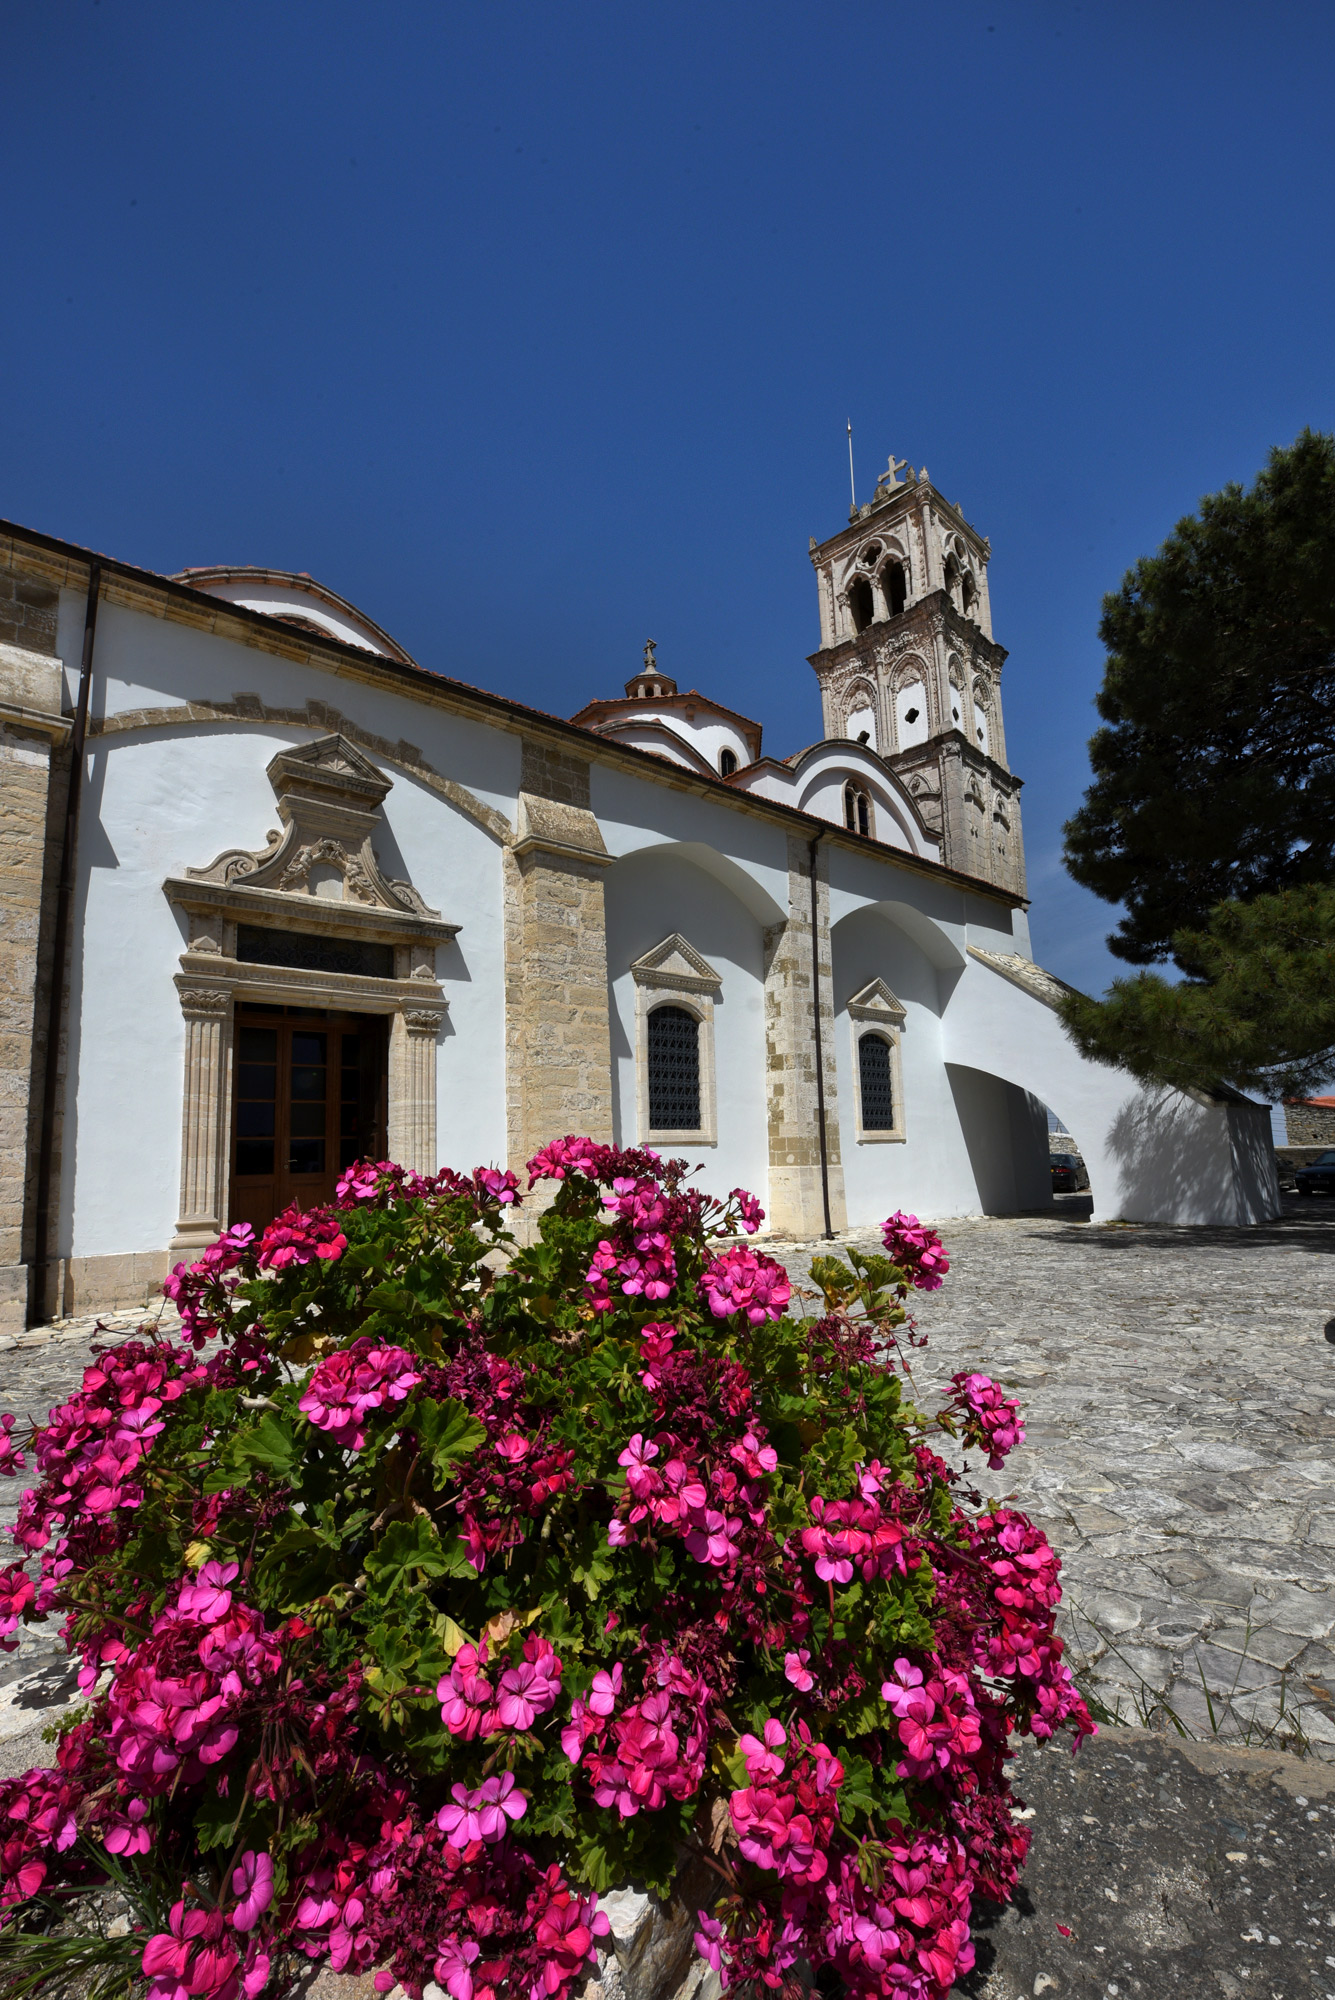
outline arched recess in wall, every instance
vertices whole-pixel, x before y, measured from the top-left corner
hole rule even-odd
[[[971,723],[967,712],[969,705],[965,691],[965,672],[958,655],[950,654],[947,667],[947,695],[949,706],[949,715],[943,719],[943,727],[960,729],[967,737],[971,735]]]
[[[871,624],[875,615],[875,602],[870,578],[863,574],[856,574],[849,583],[845,595],[850,621],[854,632],[860,634]]]
[[[977,746],[985,755],[995,756],[995,735],[992,691],[986,680],[980,675],[974,679],[972,694],[972,735]]]
[[[924,662],[916,655],[909,655],[899,661],[894,668],[891,683],[895,723],[895,747],[902,751],[927,741],[931,731],[927,670]]]
[[[701,870],[729,890],[764,928],[787,921],[787,913],[761,881],[730,857],[704,842],[680,842],[664,841],[645,845],[623,856],[607,874],[610,880],[618,868],[640,855],[675,857]]]
[[[938,972],[957,974],[965,969],[968,962],[963,951],[944,927],[916,907],[897,900],[886,900],[864,907],[902,930]]]
[[[269,707],[257,696],[238,695],[230,702],[176,704],[155,708],[131,710],[89,719],[90,744],[101,738],[115,739],[143,730],[171,729],[185,737],[221,725],[268,732],[265,739],[280,744],[291,729],[311,729],[318,737],[337,732],[394,770],[403,773],[445,800],[503,845],[512,838],[513,830],[507,818],[478,799],[465,787],[436,770],[403,742],[392,742],[366,729],[329,704],[312,702],[301,708]]]
[[[625,854],[603,872],[614,1087],[614,1133],[618,1144],[658,1143],[645,1126],[648,1105],[648,1020],[662,1006],[679,1006],[699,1019],[700,1130],[695,1138],[678,1131],[670,1141],[676,1151],[709,1148],[708,1184],[765,1186],[768,1171],[764,1002],[767,928],[781,919],[778,904],[735,863],[700,843],[662,843]]]
[[[868,683],[859,681],[846,690],[843,701],[844,723],[842,734],[850,740],[866,743],[873,750],[879,750],[879,732],[877,724],[877,707],[875,691]]]
[[[799,770],[798,809],[912,854],[935,854],[925,837],[926,830],[911,802],[892,780],[885,779],[861,760],[841,757],[836,750],[823,750],[819,758]],[[847,795],[850,788],[868,801],[867,824],[861,826],[856,804],[851,822],[847,812]]]

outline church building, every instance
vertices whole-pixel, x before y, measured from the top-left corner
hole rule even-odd
[[[989,544],[922,474],[893,458],[872,499],[810,552],[818,598],[820,739],[792,754],[772,755],[708,667],[659,666],[652,642],[621,696],[597,695],[566,722],[419,665],[368,615],[308,575],[225,565],[162,576],[20,527],[0,524],[0,1006],[0,1327],[148,1302],[172,1262],[198,1253],[225,1225],[328,1199],[346,1163],[385,1154],[421,1171],[522,1162],[567,1131],[688,1156],[712,1190],[753,1189],[775,1233],[805,1239],[872,1225],[901,1206],[931,1219],[1049,1207],[1048,1110],[1076,1137],[1090,1173],[1095,1217],[1228,1224],[1278,1212],[1268,1114],[1235,1094],[1153,1091],[1077,1055],[1054,1010],[1063,988],[1030,955],[1019,780],[1008,760],[988,587]]]

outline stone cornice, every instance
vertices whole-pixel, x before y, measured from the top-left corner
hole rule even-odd
[[[930,482],[915,481],[894,489],[883,503],[858,516],[834,535],[810,548],[810,561],[817,570],[859,543],[876,530],[883,532],[921,510],[925,504],[936,512],[969,541],[980,563],[986,565],[990,557],[990,544],[965,518],[955,505],[947,501]]]
[[[407,944],[419,941],[446,942],[459,934],[461,926],[406,911],[401,914],[387,908],[244,885],[170,876],[162,886],[171,903],[196,914],[221,913],[240,919],[254,919],[266,925],[304,930],[327,935],[351,936],[392,944]]]
[[[350,1011],[388,1012],[410,1007],[433,1011],[439,1017],[448,1012],[449,1001],[435,979],[394,979],[256,963],[188,950],[181,954],[175,983],[186,1005],[198,1012],[213,1012],[226,1005],[227,996],[248,1000],[256,997],[282,1004],[333,1006]]]
[[[888,639],[905,638],[919,631],[944,633],[978,654],[998,678],[1009,651],[986,635],[979,626],[956,610],[945,590],[938,588],[921,595],[895,618],[875,620],[862,632],[820,649],[806,657],[818,676],[854,661],[866,660],[869,648]]]
[[[1065,997],[1080,991],[1019,954],[1004,954],[988,951],[971,944],[966,947],[969,955],[1055,1012]]]
[[[0,701],[0,724],[25,729],[31,732],[48,736],[54,742],[62,740],[71,733],[73,719],[49,712],[6,701]]]

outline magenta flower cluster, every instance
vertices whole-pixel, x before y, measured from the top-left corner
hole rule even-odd
[[[791,1296],[791,1284],[782,1266],[764,1254],[736,1247],[713,1259],[701,1276],[700,1287],[713,1317],[723,1319],[734,1313],[743,1312],[751,1325],[781,1318]]]
[[[925,1291],[939,1289],[950,1267],[938,1234],[913,1215],[897,1211],[883,1224],[882,1241],[891,1260],[908,1275],[913,1288]]]
[[[685,1165],[571,1136],[543,1149],[528,1170],[559,1190],[530,1249],[505,1232],[520,1187],[500,1168],[422,1177],[382,1160],[347,1170],[334,1206],[233,1230],[168,1280],[186,1342],[132,1341],[100,1355],[78,1394],[21,1442],[0,1422],[0,1466],[38,1468],[15,1531],[22,1558],[0,1573],[0,1645],[22,1620],[62,1611],[89,1708],[57,1744],[54,1767],[0,1783],[0,1907],[18,1911],[125,1869],[154,1884],[166,1921],[130,1941],[151,2000],[258,2000],[294,1954],[421,2000],[431,1981],[453,2000],[572,2000],[609,1925],[593,1889],[640,1878],[671,1894],[673,1857],[709,1853],[691,1908],[697,1945],[732,1990],[792,1991],[800,1967],[833,1968],[855,2000],[941,2000],[972,1965],[971,1897],[1009,1897],[1028,1846],[1005,1779],[1011,1735],[1092,1728],[1054,1629],[1060,1564],[1038,1528],[1006,1507],[972,1514],[928,1439],[935,1426],[984,1448],[995,1466],[1024,1436],[1017,1407],[986,1376],[958,1375],[936,1417],[910,1407],[893,1349],[910,1288],[935,1289],[948,1266],[936,1234],[904,1214],[884,1226],[892,1277],[829,1279],[824,1313],[788,1318],[793,1286],[779,1262],[736,1241],[764,1219],[742,1189],[717,1202],[688,1185]]]
[[[583,1762],[598,1806],[615,1810],[622,1819],[661,1810],[669,1800],[685,1801],[698,1791],[704,1770],[709,1737],[707,1688],[700,1676],[690,1671],[667,1647],[661,1647],[646,1660],[643,1689],[637,1698],[618,1706],[622,1693],[622,1667],[596,1675],[588,1702],[576,1698],[560,1741],[572,1764]]]
[[[298,1406],[314,1426],[327,1432],[334,1443],[357,1452],[366,1444],[364,1421],[370,1413],[389,1404],[402,1403],[424,1379],[411,1354],[398,1347],[378,1347],[369,1337],[360,1338],[349,1347],[325,1358],[317,1367]]]
[[[1021,1419],[1018,1401],[1006,1397],[996,1383],[981,1373],[959,1372],[950,1379],[954,1393],[950,1406],[960,1418],[964,1437],[987,1454],[989,1467],[994,1470],[1001,1469],[1009,1453],[1025,1441],[1026,1434]]]
[[[495,1682],[487,1674],[487,1641],[476,1647],[465,1642],[456,1655],[450,1670],[438,1683],[437,1694],[445,1727],[451,1734],[470,1742],[474,1737],[489,1738],[503,1731],[527,1732],[555,1703],[561,1687],[562,1664],[550,1643],[540,1635],[532,1635],[524,1641],[522,1661],[501,1671]]]

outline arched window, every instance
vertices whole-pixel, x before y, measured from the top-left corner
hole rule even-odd
[[[889,616],[897,616],[905,610],[907,599],[907,582],[903,564],[895,559],[886,564],[881,573],[881,582]]]
[[[869,1031],[860,1037],[858,1045],[861,1124],[865,1131],[889,1131],[895,1127],[895,1112],[890,1045],[883,1035]]]
[[[850,782],[845,788],[844,800],[846,829],[865,837],[870,837],[872,829],[871,808],[868,794]]]
[[[725,748],[720,752],[719,763],[720,775],[725,778],[729,777],[735,773],[738,767],[738,761],[736,755],[729,749]]]
[[[649,1015],[647,1025],[649,1123],[655,1131],[698,1131],[701,1125],[699,1023],[695,1016],[679,1006],[666,1005],[655,1008]]]
[[[848,591],[848,604],[855,632],[861,633],[871,624],[874,614],[874,602],[871,584],[868,578],[859,576],[850,585]]]

